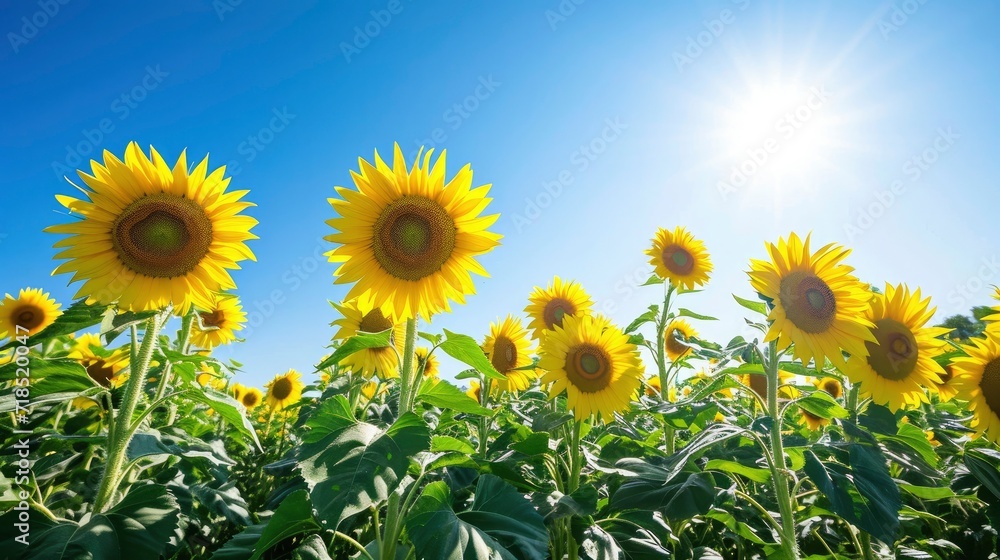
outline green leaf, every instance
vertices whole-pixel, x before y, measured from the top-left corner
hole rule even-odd
[[[660,511],[667,519],[675,520],[686,519],[707,513],[713,506],[717,493],[712,475],[706,472],[694,472],[686,476],[672,477],[664,482],[661,477],[651,478],[647,475],[635,478],[629,478],[614,494],[611,501],[612,507],[619,509],[639,509]]]
[[[767,311],[766,306],[763,302],[744,299],[734,294],[733,296],[740,305],[749,310],[767,316]]]
[[[293,560],[333,560],[329,554],[325,543],[319,535],[311,535],[302,542],[293,552]]]
[[[429,342],[436,347],[440,343],[442,336],[438,334],[434,334],[423,332],[417,332],[418,336],[423,339]]]
[[[596,488],[588,484],[580,487],[569,495],[554,490],[550,495],[544,496],[545,504],[539,504],[539,510],[543,512],[546,523],[558,519],[573,516],[582,517],[592,515],[597,512],[598,492]]]
[[[769,469],[748,466],[737,462],[723,459],[712,459],[705,465],[705,470],[716,470],[724,472],[738,474],[756,482],[763,483],[767,482],[772,478]]]
[[[878,440],[884,442],[895,442],[901,445],[905,451],[914,452],[918,455],[931,466],[936,468],[938,464],[938,456],[923,430],[916,426],[908,423],[903,423],[898,426],[898,431],[896,435],[877,435]]]
[[[75,360],[62,358],[46,359],[38,357],[32,352],[26,356],[20,357],[15,356],[12,361],[0,367],[0,380],[29,379],[30,403],[32,407],[41,404],[40,398],[49,395],[59,395],[58,401],[79,397],[81,392],[99,387],[88,375],[85,369]],[[13,388],[0,395],[0,412],[9,412],[15,410],[15,401],[17,397]],[[18,375],[17,370],[28,368],[29,377]],[[17,359],[28,359],[28,366],[18,365]]]
[[[327,522],[327,529],[335,530],[343,520],[387,499],[406,475],[411,456],[430,448],[430,434],[427,426],[421,418],[412,413],[404,413],[386,431],[372,424],[359,422],[353,418],[351,405],[343,396],[339,395],[323,402],[305,423],[310,429],[303,434],[303,442],[297,450],[299,462],[298,467],[310,490],[310,496],[320,519]]]
[[[88,305],[84,298],[73,303],[58,316],[52,324],[28,339],[26,346],[33,346],[59,336],[71,334],[100,323],[107,306],[99,305]],[[23,344],[13,337],[0,351],[7,350]]]
[[[440,380],[435,383],[423,383],[417,396],[419,400],[442,409],[457,412],[462,412],[480,416],[489,416],[491,411],[483,407],[463,391],[446,380]]]
[[[440,344],[440,349],[452,357],[467,365],[471,366],[492,379],[505,380],[505,376],[496,370],[483,350],[475,340],[467,335],[455,333],[444,329],[446,340]]]
[[[100,332],[104,340],[105,345],[109,344],[132,325],[139,325],[146,322],[150,318],[154,317],[160,312],[156,310],[137,312],[125,312],[119,313],[113,308],[108,308],[104,315],[101,323]]]
[[[641,286],[657,285],[662,284],[666,281],[660,277],[653,273]]]
[[[673,557],[671,551],[665,548],[657,535],[666,532],[664,527],[649,512],[630,512],[613,518],[601,520],[601,524],[595,524],[585,529],[580,536],[580,558],[607,558],[611,560],[622,558],[629,560],[660,560]]]
[[[254,428],[245,413],[245,408],[231,396],[206,387],[201,389],[183,393],[183,398],[209,406],[213,410],[223,419],[232,426],[242,435],[253,442],[258,449],[262,448]]]
[[[952,498],[956,496],[954,492],[949,487],[932,487],[918,486],[900,482],[899,487],[903,490],[918,498],[926,500],[935,500]]]
[[[389,328],[379,333],[360,333],[348,339],[327,358],[320,363],[316,368],[317,372],[338,364],[345,358],[353,354],[362,350],[374,348],[383,348],[391,346],[391,336],[393,329]]]
[[[432,437],[430,451],[435,453],[446,452],[457,452],[472,455],[476,453],[476,449],[470,444],[466,442],[450,436],[440,436],[436,435]]]
[[[628,335],[633,332],[643,325],[656,320],[657,314],[655,310],[650,310],[643,313],[629,324],[623,332]]]
[[[475,489],[473,504],[468,511],[457,513],[452,509],[450,492],[446,483],[441,481],[428,484],[414,504],[406,521],[406,530],[413,544],[418,558],[478,560],[544,560],[548,551],[548,536],[543,519],[532,506],[514,487],[494,475],[481,475]]]
[[[814,415],[824,419],[837,418],[839,419],[848,418],[850,414],[845,408],[841,407],[833,397],[824,391],[816,390],[800,398],[795,401],[798,406],[804,410]]]
[[[321,531],[322,527],[315,519],[313,515],[313,509],[306,490],[298,490],[288,495],[281,503],[264,528],[250,560],[258,560],[269,550],[286,539],[303,534]]]
[[[969,470],[984,487],[996,497],[1000,500],[1000,470],[997,469],[1000,464],[1000,452],[987,448],[966,449],[964,460],[965,464]]]
[[[703,315],[696,313],[684,308],[679,308],[678,312],[678,316],[683,317],[689,317],[698,320],[705,320],[714,321],[719,319],[709,316]]]

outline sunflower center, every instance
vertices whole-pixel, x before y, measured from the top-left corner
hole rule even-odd
[[[272,396],[279,401],[288,398],[292,392],[292,381],[286,377],[281,377],[273,382],[270,388]]]
[[[690,348],[688,345],[681,341],[678,335],[683,337],[684,333],[679,329],[675,328],[669,330],[666,337],[666,345],[672,354],[680,355],[686,353]]]
[[[220,310],[216,310],[210,313],[206,312],[199,313],[202,324],[207,327],[221,328],[225,321],[225,314]]]
[[[501,373],[506,373],[514,369],[516,366],[518,356],[516,344],[508,338],[504,336],[498,336],[494,342],[493,351],[490,359],[492,364],[497,371]]]
[[[908,327],[897,321],[890,319],[882,319],[875,322],[873,333],[877,340],[877,344],[866,340],[866,346],[869,351],[868,362],[876,373],[883,378],[896,381],[906,379],[916,367],[918,356],[918,347],[914,336]]]
[[[162,193],[139,198],[124,209],[114,221],[111,233],[113,246],[120,260],[129,268],[135,272],[154,277],[167,278],[181,276],[193,270],[207,254],[213,239],[211,221],[201,206],[193,200]]]
[[[45,316],[44,310],[37,306],[28,304],[18,307],[13,314],[16,324],[26,330],[32,331],[38,327],[44,322]]]
[[[611,381],[611,359],[602,348],[590,343],[583,343],[571,348],[566,356],[565,369],[570,382],[580,390],[584,392],[597,392],[607,387]]]
[[[242,402],[246,408],[252,408],[256,406],[259,402],[260,398],[258,393],[254,392],[249,392],[242,396]]]
[[[841,395],[841,387],[840,383],[834,380],[828,380],[823,383],[823,390],[835,398],[839,398]]]
[[[425,197],[408,195],[396,200],[385,207],[373,226],[373,247],[375,259],[388,274],[404,280],[416,281],[439,271],[451,256],[455,247],[457,230],[454,221],[445,208],[436,202]]]
[[[1000,413],[1000,358],[995,358],[984,367],[983,374],[979,386],[987,405],[994,414]]]
[[[694,265],[694,259],[690,252],[679,245],[675,244],[671,244],[664,248],[661,256],[664,266],[669,270],[675,274],[682,275],[688,275],[693,271]]]
[[[376,308],[366,313],[360,322],[358,330],[363,332],[374,333],[382,332],[393,327],[392,323],[383,313],[380,309]]]
[[[85,366],[88,376],[103,387],[108,388],[111,386],[111,381],[114,376],[114,371],[111,365],[102,359],[97,359],[88,362]]]
[[[836,298],[830,287],[821,279],[809,273],[798,271],[789,274],[781,281],[779,298],[788,319],[798,328],[808,333],[815,334],[827,331],[834,321],[836,314]]]
[[[563,319],[567,315],[571,315],[575,313],[576,307],[568,300],[561,298],[554,298],[546,304],[543,313],[543,318],[548,329],[552,330],[556,326],[562,326]]]
[[[952,365],[948,364],[943,368],[944,372],[943,374],[939,375],[941,381],[940,381],[939,385],[945,385],[951,380],[953,376],[953,372]]]
[[[762,374],[749,374],[749,387],[759,396],[766,400],[768,393],[768,383],[767,376]]]

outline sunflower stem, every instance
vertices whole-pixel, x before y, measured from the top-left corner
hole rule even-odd
[[[414,382],[413,376],[414,372],[413,364],[416,338],[416,318],[408,318],[406,321],[406,330],[400,377],[400,397],[398,414],[401,415],[412,410],[414,400],[412,395]]]
[[[570,447],[570,480],[565,493],[570,494],[576,491],[579,487],[582,469],[581,435],[582,431],[583,421],[577,421],[571,430]],[[567,533],[567,550],[570,560],[577,560],[579,547],[570,529]]]
[[[781,518],[782,532],[782,546],[786,552],[786,556],[792,560],[799,560],[795,531],[794,514],[789,494],[788,482],[784,472],[786,467],[781,432],[782,423],[778,405],[778,387],[779,383],[777,341],[770,341],[768,348],[768,357],[766,365],[768,398],[767,402],[768,412],[772,422],[770,430],[771,441],[772,465],[772,480]]]
[[[133,338],[133,354],[137,359],[130,364],[131,371],[126,386],[119,413],[114,421],[115,429],[108,435],[108,457],[94,504],[94,511],[100,513],[108,509],[118,489],[118,485],[125,462],[127,448],[133,434],[130,424],[139,400],[143,395],[147,372],[156,345],[161,323],[160,314],[147,320],[141,343],[136,351],[136,338]]]

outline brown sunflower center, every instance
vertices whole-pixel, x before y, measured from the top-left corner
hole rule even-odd
[[[358,330],[363,332],[374,333],[382,332],[393,327],[392,323],[383,313],[380,309],[376,308],[365,314],[359,325]]]
[[[543,311],[543,319],[548,329],[552,330],[556,326],[562,326],[563,319],[567,315],[573,315],[576,311],[575,305],[571,302],[562,298],[552,298],[546,305]]]
[[[590,393],[599,391],[607,387],[611,383],[612,371],[610,358],[604,350],[598,346],[590,343],[583,343],[570,348],[566,356],[565,368],[570,382],[581,391]]]
[[[211,220],[200,205],[193,200],[163,193],[143,197],[133,202],[121,212],[112,225],[112,244],[120,260],[132,271],[154,277],[168,278],[185,275],[196,267],[206,255],[213,240]]]
[[[286,377],[280,377],[272,383],[270,388],[272,396],[279,401],[287,398],[291,395],[293,386],[291,380]]]
[[[222,311],[217,309],[212,312],[203,312],[199,313],[202,324],[207,327],[222,328],[225,322],[225,315]]]
[[[260,395],[255,391],[250,391],[243,395],[241,401],[246,408],[252,408],[258,405],[260,401]]]
[[[918,347],[914,336],[908,327],[897,321],[890,319],[882,319],[875,322],[873,333],[878,342],[865,341],[869,352],[868,362],[875,372],[880,376],[887,379],[897,381],[907,378],[913,371],[917,363],[918,355]]]
[[[45,320],[45,313],[43,309],[33,304],[23,304],[14,310],[13,315],[15,324],[29,331],[32,331],[39,327]]]
[[[690,350],[690,347],[682,341],[679,337],[684,337],[684,333],[680,329],[674,328],[668,330],[665,341],[667,349],[673,354],[677,355],[681,355]]]
[[[995,358],[984,367],[983,374],[979,386],[987,405],[994,414],[1000,414],[1000,358]]]
[[[944,373],[939,376],[941,380],[939,384],[944,385],[948,383],[952,378],[954,374],[951,363],[943,367]]]
[[[766,400],[768,393],[768,385],[767,376],[763,374],[749,374],[749,387],[759,396]]]
[[[416,281],[439,271],[452,255],[456,241],[456,225],[446,209],[436,202],[425,197],[408,195],[396,200],[385,207],[373,226],[373,247],[375,259],[388,274],[404,280]]]
[[[829,394],[835,398],[839,398],[842,393],[842,388],[839,382],[835,380],[829,379],[824,381],[822,385],[822,389]]]
[[[512,370],[516,367],[518,356],[517,347],[515,343],[505,336],[498,336],[494,342],[493,351],[490,358],[492,364],[497,371],[501,373],[506,373]]]
[[[84,364],[88,375],[92,379],[97,383],[106,388],[109,388],[115,373],[111,365],[104,360],[99,358],[88,361]]]
[[[694,259],[689,251],[677,244],[672,244],[665,247],[662,252],[661,258],[664,265],[668,270],[675,274],[682,275],[688,275],[693,271],[694,265]]]
[[[779,299],[787,317],[796,327],[808,333],[816,334],[827,331],[834,321],[836,314],[836,297],[827,283],[812,274],[800,271],[796,271],[789,274],[781,280]]]

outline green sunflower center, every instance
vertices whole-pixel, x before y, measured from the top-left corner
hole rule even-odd
[[[675,274],[684,276],[690,274],[693,270],[695,261],[690,252],[681,246],[676,244],[672,244],[665,247],[662,252],[661,259],[665,267],[671,272]]]
[[[125,208],[114,221],[111,232],[113,246],[120,260],[132,271],[152,277],[167,278],[182,276],[194,269],[207,254],[213,239],[211,221],[201,206],[193,200],[162,193],[140,198]]]
[[[611,360],[607,353],[599,346],[589,343],[582,343],[571,348],[567,353],[564,367],[570,382],[581,391],[591,393],[605,389],[611,383],[612,371]]]
[[[880,376],[887,379],[896,381],[906,379],[915,369],[918,357],[918,348],[914,335],[906,325],[891,319],[882,319],[875,322],[874,334],[878,342],[865,341],[869,352],[868,362],[874,371]]]
[[[203,326],[211,328],[222,328],[225,322],[225,315],[222,311],[217,309],[212,312],[205,312],[199,313],[200,319]]]
[[[1000,358],[996,358],[989,362],[984,368],[983,374],[979,386],[987,405],[994,414],[1000,414]]]
[[[808,333],[815,334],[826,332],[832,324],[836,316],[836,299],[832,290],[824,281],[813,274],[801,271],[797,271],[789,274],[781,280],[779,298],[787,318],[798,328]]]
[[[14,319],[15,324],[31,332],[40,326],[45,321],[45,311],[41,308],[35,305],[29,304],[24,304],[15,309],[12,315]]]
[[[576,311],[575,305],[571,302],[562,298],[552,298],[546,305],[543,311],[543,319],[548,329],[552,330],[556,326],[562,326],[563,320],[566,315],[573,315]]]
[[[291,380],[287,377],[281,377],[274,381],[273,381],[270,387],[271,395],[277,400],[281,401],[287,398],[291,395],[293,386]]]
[[[506,373],[512,370],[516,367],[518,356],[517,347],[515,343],[505,336],[498,336],[494,341],[493,350],[490,359],[492,364],[497,371],[501,373]]]
[[[384,208],[373,226],[373,247],[375,259],[388,274],[403,280],[417,281],[439,271],[451,256],[455,248],[457,230],[454,221],[445,208],[436,202],[424,197],[410,195],[401,198],[391,203]]]

